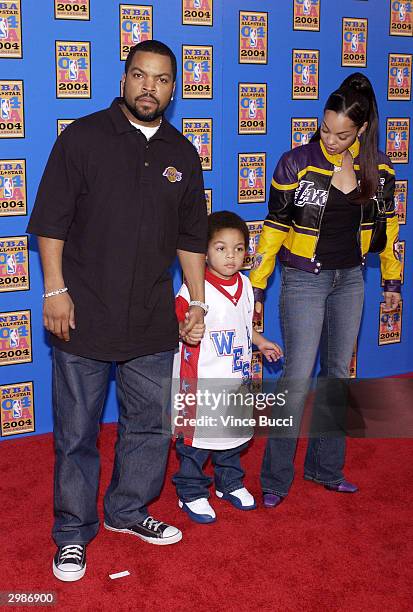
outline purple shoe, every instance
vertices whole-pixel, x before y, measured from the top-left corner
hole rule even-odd
[[[328,485],[324,485],[327,490],[332,491],[346,493],[354,493],[358,491],[359,490],[357,486],[345,480],[344,479],[341,483]]]
[[[263,503],[266,508],[273,508],[277,506],[283,501],[283,497],[270,493],[264,493],[263,496]]]

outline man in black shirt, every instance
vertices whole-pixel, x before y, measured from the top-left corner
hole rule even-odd
[[[53,393],[55,448],[55,522],[52,535],[58,547],[53,563],[54,576],[65,581],[79,580],[86,570],[86,546],[99,529],[96,505],[100,458],[95,446],[112,363],[116,361],[116,379],[120,413],[113,476],[104,500],[105,528],[129,534],[155,544],[172,544],[182,539],[181,531],[148,515],[147,504],[159,494],[163,482],[170,437],[162,428],[162,413],[169,399],[173,355],[178,339],[172,282],[168,270],[177,252],[193,302],[183,334],[189,342],[194,324],[202,324],[207,307],[204,303],[204,273],[206,242],[206,210],[201,165],[194,146],[163,117],[175,89],[176,59],[169,47],[157,41],[146,41],[133,47],[126,61],[123,79],[123,98],[115,99],[110,108],[79,119],[67,127],[55,144],[43,175],[27,231],[37,235],[45,282],[43,322],[50,333],[53,350]]]

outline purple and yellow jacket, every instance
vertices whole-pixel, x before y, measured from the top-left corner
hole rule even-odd
[[[254,288],[266,289],[267,281],[274,269],[277,253],[281,263],[316,274],[320,272],[321,264],[316,257],[316,251],[324,209],[328,197],[335,166],[342,166],[342,155],[329,155],[321,141],[307,144],[289,151],[282,156],[275,170],[270,189],[269,212],[264,223],[255,258],[255,265],[249,277]],[[384,281],[384,290],[400,292],[401,280],[401,263],[397,256],[398,222],[394,202],[395,173],[391,163],[384,153],[379,152],[379,173],[386,210],[386,222],[387,243],[385,249],[380,253],[382,277]],[[359,242],[363,263],[370,246],[377,209],[376,201],[372,199],[360,207],[360,221]],[[359,143],[357,140],[349,150],[353,158],[354,169],[358,179],[360,168],[358,161]]]

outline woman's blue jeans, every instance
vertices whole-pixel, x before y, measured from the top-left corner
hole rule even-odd
[[[359,329],[364,299],[364,281],[361,267],[337,270],[323,270],[317,275],[283,265],[280,301],[280,312],[285,358],[283,371],[278,383],[280,393],[288,389],[288,397],[285,411],[294,419],[294,431],[287,436],[279,437],[269,437],[264,455],[261,474],[262,491],[276,494],[283,497],[287,495],[294,477],[294,457],[302,414],[318,352],[320,348],[320,370],[313,412],[313,423],[316,434],[309,439],[304,469],[304,477],[322,484],[337,484],[344,480],[343,471],[345,452],[345,435],[340,423],[334,428],[334,418],[340,421],[342,415],[334,414],[336,406],[338,412],[342,411],[346,401],[346,384],[344,379],[348,379],[350,361]]]

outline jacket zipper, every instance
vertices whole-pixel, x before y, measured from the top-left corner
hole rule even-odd
[[[320,235],[320,230],[322,221],[327,203],[331,187],[333,175],[334,175],[334,171],[331,176],[327,192],[326,202],[324,206],[320,215],[318,227],[318,234],[316,238],[316,241],[313,253],[313,257],[311,258],[311,262],[314,262],[315,260],[316,251]]]
[[[360,210],[361,208],[360,215],[360,222],[358,234],[358,238],[359,248],[361,260],[361,265],[364,265],[361,236],[361,228],[363,220],[363,208],[364,208],[363,204],[360,204]],[[359,180],[356,172],[356,176],[358,187],[359,185]]]

